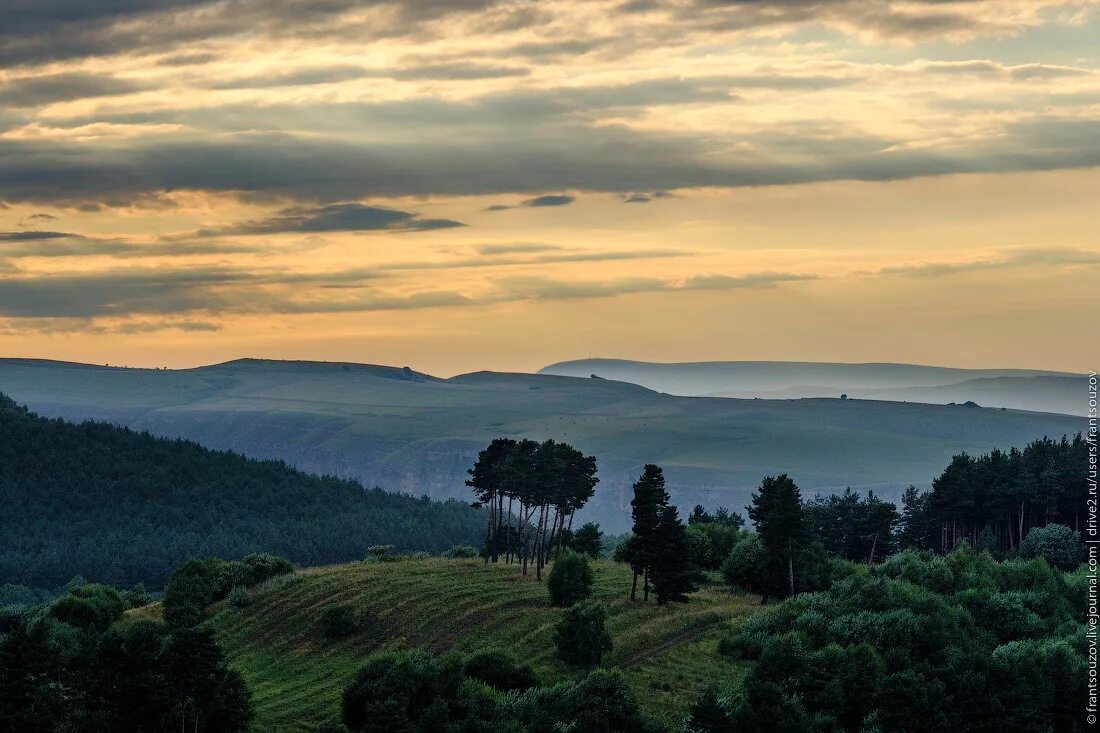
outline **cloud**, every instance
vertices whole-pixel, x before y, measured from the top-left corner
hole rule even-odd
[[[678,286],[684,289],[697,290],[722,290],[742,288],[771,288],[780,283],[805,281],[818,279],[818,275],[775,272],[761,272],[738,276],[719,275],[696,275],[685,280]]]
[[[308,233],[360,231],[423,231],[466,226],[460,222],[448,219],[423,218],[413,213],[389,208],[369,206],[356,203],[342,203],[313,208],[288,208],[267,219],[246,222],[221,228],[199,232],[202,236],[239,234]]]
[[[11,231],[7,232],[0,232],[0,242],[21,242],[70,238],[80,236],[71,233],[50,231]]]
[[[534,208],[557,207],[569,205],[576,200],[574,196],[562,194],[547,194],[528,199],[521,202],[517,205],[510,205],[498,204],[487,207],[486,211],[494,212],[508,210],[516,208]]]
[[[630,293],[681,292],[693,289],[727,289],[770,286],[777,283],[809,279],[814,276],[766,273],[737,276],[698,276],[682,281],[645,277],[581,281],[558,280],[536,276],[495,277],[491,290],[475,296],[454,290],[427,290],[415,292],[394,292],[377,286],[378,269],[285,273],[275,269],[253,270],[220,266],[173,269],[160,267],[93,272],[23,275],[17,272],[0,277],[0,317],[21,320],[39,330],[50,330],[51,321],[62,331],[81,319],[93,325],[118,319],[169,318],[177,325],[186,322],[203,322],[226,315],[243,315],[360,312],[485,305],[524,300],[560,300],[613,297]]]
[[[544,195],[523,201],[521,206],[528,207],[555,207],[568,205],[575,201],[575,197],[568,195]]]
[[[1100,264],[1100,251],[1094,251],[1072,248],[1051,247],[1047,248],[1022,249],[1010,251],[998,258],[955,262],[934,262],[886,267],[879,270],[877,274],[928,277],[933,277],[1025,266],[1062,266],[1095,265]]]
[[[537,253],[563,249],[558,245],[538,243],[520,243],[493,244],[483,245],[476,246],[476,250],[482,255],[491,256],[507,254]]]
[[[131,93],[146,88],[142,83],[110,76],[71,72],[40,76],[21,77],[9,80],[0,86],[0,106],[15,107],[31,107],[72,100]]]

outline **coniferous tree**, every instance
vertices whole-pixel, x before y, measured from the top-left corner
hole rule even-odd
[[[661,467],[654,464],[647,464],[644,468],[643,474],[633,486],[634,496],[631,502],[633,525],[628,553],[633,572],[631,600],[636,600],[637,579],[640,574],[643,578],[644,598],[647,601],[650,588],[649,581],[649,574],[654,554],[654,540],[662,509],[668,505],[670,497],[665,487],[665,481]]]
[[[661,508],[652,538],[650,578],[659,605],[670,601],[688,603],[687,594],[699,590],[695,580],[698,571],[692,561],[690,548],[684,525],[680,521],[676,507],[668,505]]]
[[[577,552],[587,555],[595,560],[601,556],[603,549],[603,535],[597,523],[587,522],[575,531],[569,543],[570,548]]]
[[[747,512],[754,523],[763,547],[765,586],[762,591],[764,601],[771,597],[787,597],[795,594],[795,557],[800,550],[806,534],[800,492],[796,484],[785,473],[775,477],[767,477],[762,481],[760,490],[752,495],[752,504]]]

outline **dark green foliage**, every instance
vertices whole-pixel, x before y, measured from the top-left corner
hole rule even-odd
[[[737,512],[731,512],[727,507],[718,507],[712,514],[700,505],[696,505],[689,516],[687,521],[688,525],[717,525],[739,529],[744,526],[744,519]]]
[[[727,556],[721,567],[721,572],[726,583],[730,586],[754,593],[763,593],[765,584],[764,563],[765,559],[763,545],[759,535],[754,533],[749,533],[739,540]]]
[[[137,583],[131,589],[120,592],[121,598],[128,604],[130,608],[138,608],[150,604],[153,600],[151,596],[146,589],[144,583]]]
[[[660,519],[661,510],[669,504],[670,496],[665,487],[665,481],[662,468],[653,464],[648,464],[644,467],[643,474],[633,486],[633,498],[631,502],[633,526],[631,536],[622,554],[634,571],[634,578],[631,591],[631,601],[636,599],[637,577],[642,574],[644,591],[643,599],[647,601],[650,589],[649,574],[653,564],[655,550],[654,539]]]
[[[674,505],[662,507],[652,542],[653,551],[650,578],[659,605],[669,602],[688,602],[687,594],[698,590],[697,580],[699,573],[692,560],[692,555],[685,529],[678,516],[678,511]]]
[[[212,603],[227,598],[234,589],[246,589],[270,579],[293,571],[293,567],[286,559],[262,554],[248,555],[240,561],[228,561],[218,558],[192,558],[183,563],[171,576],[162,601],[163,616],[166,623],[173,628],[184,628],[196,625],[205,618],[206,608]]]
[[[114,589],[98,584],[89,584],[70,590],[69,594],[55,601],[49,608],[49,612],[52,617],[75,628],[88,631],[104,631],[120,618],[129,605]]]
[[[700,568],[711,570],[718,570],[733,548],[741,538],[743,533],[734,525],[715,521],[689,523],[686,529],[692,562]]]
[[[722,694],[716,686],[710,684],[702,693],[698,699],[692,706],[683,724],[683,733],[726,733],[731,730],[733,715],[733,705],[729,696]]]
[[[783,598],[796,592],[796,574],[802,571],[801,567],[795,569],[795,557],[802,550],[806,535],[806,531],[799,489],[785,473],[777,477],[766,477],[762,482],[759,492],[752,494],[752,504],[747,513],[756,526],[756,532],[760,536],[763,553],[763,586],[760,590],[765,599],[773,596]]]
[[[939,523],[931,514],[928,508],[930,494],[921,492],[914,486],[910,485],[902,494],[902,513],[899,521],[897,538],[899,549],[929,549],[938,548],[941,536],[941,529]]]
[[[369,562],[395,562],[398,558],[394,551],[394,545],[375,545],[368,548],[365,559]]]
[[[553,563],[548,577],[547,588],[552,604],[559,607],[567,607],[590,596],[594,577],[593,572],[585,555],[567,550]]]
[[[822,544],[826,551],[850,561],[871,563],[880,561],[896,550],[895,529],[900,519],[894,504],[877,499],[871,491],[864,498],[847,488],[843,495],[818,496],[804,506],[804,517],[813,538]]]
[[[1014,448],[1006,453],[998,450],[976,458],[965,454],[956,455],[941,475],[933,481],[933,490],[922,501],[912,500],[913,512],[907,510],[904,526],[913,525],[913,531],[905,530],[906,539],[918,548],[948,551],[962,542],[977,544],[987,529],[987,541],[999,554],[1006,555],[1019,547],[1030,530],[1050,524],[1063,524],[1078,532],[1083,528],[1087,491],[1087,443],[1079,433],[1071,441],[1064,436],[1059,442],[1046,438],[1034,441],[1020,450]]]
[[[342,604],[326,608],[321,614],[321,624],[325,637],[331,640],[335,640],[345,638],[355,633],[358,627],[358,618],[355,610],[351,605]]]
[[[606,629],[606,610],[603,604],[593,601],[583,601],[566,610],[555,629],[554,640],[560,658],[569,664],[577,667],[588,668],[596,666],[606,653],[610,652],[613,647],[612,640]]]
[[[276,461],[254,461],[230,452],[212,451],[186,441],[168,440],[102,423],[75,424],[42,418],[14,406],[6,397],[0,405],[0,525],[0,582],[43,588],[56,588],[75,574],[119,588],[142,582],[154,588],[164,588],[172,569],[199,552],[237,559],[259,551],[273,552],[302,565],[322,565],[362,558],[368,547],[385,541],[402,550],[440,551],[456,544],[474,544],[485,515],[457,502],[440,503],[364,488],[353,482],[304,474]]]
[[[506,720],[516,720],[518,727],[506,727],[501,730],[537,733],[556,733],[563,730],[572,733],[655,733],[658,729],[650,724],[640,713],[636,699],[627,681],[618,670],[601,670],[593,671],[578,681],[563,682],[552,687],[535,689],[509,702],[506,708]]]
[[[200,626],[176,631],[169,639],[163,654],[165,674],[171,682],[170,696],[175,724],[184,729],[191,720],[195,726],[213,732],[245,730],[253,716],[250,693],[239,673],[229,668],[212,630]]]
[[[248,586],[257,585],[278,576],[294,573],[294,565],[286,558],[264,553],[255,553],[244,556],[239,562],[251,571],[251,577]]]
[[[583,454],[570,445],[550,440],[542,442],[498,438],[480,452],[466,482],[474,492],[477,500],[475,505],[489,508],[485,532],[484,555],[486,562],[497,562],[503,552],[507,561],[518,560],[522,563],[522,572],[526,575],[529,561],[534,561],[537,579],[541,580],[541,569],[570,541],[572,516],[593,496],[598,481],[596,459]]]
[[[102,630],[89,625],[80,631],[50,615],[26,614],[0,637],[0,730],[22,733],[62,733],[66,731],[120,731],[150,733],[182,729],[204,733],[234,733],[246,729],[252,717],[250,694],[238,674],[229,669],[210,630],[185,629],[168,636],[164,625],[148,621],[120,622]],[[100,593],[85,593],[83,599],[104,595]]]
[[[589,556],[595,559],[601,556],[603,549],[603,534],[596,523],[588,522],[583,525],[574,532],[568,546],[575,551]]]
[[[1066,576],[1040,560],[999,562],[964,545],[947,556],[908,551],[837,581],[825,592],[800,595],[749,619],[719,647],[726,653],[755,661],[741,689],[726,707],[704,696],[696,707],[710,717],[722,719],[729,731],[804,730],[933,732],[948,729],[962,731],[1081,731],[1078,708],[1084,698],[1085,662],[1078,588]]]
[[[507,652],[499,650],[484,650],[475,653],[468,658],[463,667],[463,673],[468,677],[479,681],[502,692],[526,690],[540,685],[538,676],[530,666],[517,664],[514,658]]]
[[[423,731],[435,729],[445,731],[450,723],[465,719],[476,712],[468,709],[461,689],[463,681],[461,660],[453,656],[436,658],[421,651],[381,653],[368,658],[344,692],[342,706],[344,724],[354,733],[370,731]]]
[[[352,733],[553,733],[564,730],[573,733],[647,733],[655,729],[642,717],[632,691],[620,672],[597,670],[580,679],[542,688],[530,679],[523,679],[520,685],[510,678],[515,671],[508,671],[502,684],[500,673],[511,661],[496,653],[478,655],[463,662],[456,656],[433,657],[421,651],[376,654],[368,658],[344,693],[342,709],[343,725]],[[325,730],[342,730],[331,726]]]
[[[475,547],[468,545],[458,545],[447,549],[443,553],[443,557],[454,559],[467,559],[479,557],[479,552]]]
[[[1029,531],[1020,545],[1019,554],[1022,559],[1041,557],[1053,566],[1062,570],[1074,570],[1083,560],[1083,547],[1080,534],[1063,525],[1051,525],[1044,527],[1036,527]]]

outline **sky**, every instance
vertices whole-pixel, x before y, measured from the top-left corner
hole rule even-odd
[[[911,363],[1085,371],[1100,364],[1096,283],[1100,254],[1100,0],[395,0],[98,0],[13,0],[0,27],[0,354],[120,365],[186,367],[244,357],[332,360],[404,365],[443,376],[480,369],[530,371],[555,361],[592,356],[667,361],[736,359]]]

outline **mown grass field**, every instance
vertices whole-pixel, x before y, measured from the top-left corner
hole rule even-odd
[[[486,566],[479,560],[432,559],[376,564],[360,563],[304,570],[254,589],[245,608],[219,607],[212,621],[235,666],[253,689],[257,733],[311,733],[323,719],[338,712],[341,690],[367,654],[384,649],[422,648],[436,653],[501,647],[534,666],[546,684],[577,674],[555,658],[551,630],[562,612],[550,606],[544,584],[520,577],[517,566]],[[734,679],[739,671],[715,651],[721,631],[759,608],[758,598],[733,594],[719,584],[704,587],[688,604],[631,603],[628,598],[631,579],[629,568],[603,560],[595,564],[597,597],[609,606],[609,628],[616,647],[603,664],[625,670],[645,710],[656,719],[674,728],[701,687],[718,676]],[[320,617],[327,607],[350,603],[363,618],[359,632],[339,641],[326,639]]]

